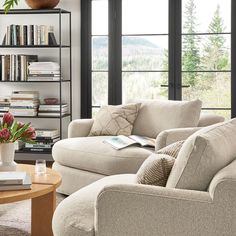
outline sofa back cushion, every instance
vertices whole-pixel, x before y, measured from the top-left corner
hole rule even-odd
[[[235,143],[236,137],[236,118],[226,122],[213,125],[202,129],[191,136],[186,140],[181,149],[176,160],[169,177],[167,183],[166,187],[175,188],[197,190],[202,191],[206,191],[208,187],[210,182],[214,176],[219,170],[223,168],[235,159],[236,155],[236,147]]]
[[[200,114],[202,102],[200,100],[188,101],[176,101],[154,100],[145,100],[141,101],[137,101],[142,103],[137,117],[134,123],[133,131],[132,132],[133,134],[156,138],[159,133],[164,130],[168,129],[177,128],[194,127],[198,125],[199,121]]]
[[[201,113],[200,116],[199,120],[198,127],[204,127],[212,125],[217,123],[224,122],[224,117],[214,114],[208,113]]]

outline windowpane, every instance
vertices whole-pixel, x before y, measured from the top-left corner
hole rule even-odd
[[[213,70],[231,70],[231,41],[231,35],[213,34],[215,35],[184,35],[182,38],[182,71]]]
[[[123,70],[168,70],[168,36],[125,36],[122,40],[122,58]]]
[[[231,73],[220,72],[190,73],[182,72],[183,85],[190,85],[190,88],[183,88],[182,92],[183,100],[192,100],[198,98],[203,101],[203,108],[231,108],[231,97],[230,93],[231,87]]]
[[[104,105],[108,103],[108,73],[106,72],[93,72],[92,75],[92,104],[93,106],[97,106]]]
[[[167,78],[168,74],[167,72],[163,73],[157,72],[123,72],[123,79],[122,83],[123,87],[123,102],[127,102],[132,99],[167,99],[168,95],[166,88],[161,88],[161,84],[165,83]]]
[[[182,0],[182,20],[183,18],[182,31],[183,33],[204,32],[220,33],[221,32],[231,32],[231,0]]]
[[[168,33],[168,0],[122,0],[122,24],[123,34],[147,34]]]
[[[92,0],[92,35],[108,35],[108,0]]]
[[[102,36],[94,36],[96,37],[92,37],[92,69],[95,70],[108,70],[108,37]]]
[[[100,109],[101,108],[93,107],[92,108],[92,118],[94,118]]]

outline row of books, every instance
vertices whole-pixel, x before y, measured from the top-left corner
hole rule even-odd
[[[8,26],[7,27],[6,33],[5,35],[2,43],[3,45],[20,46],[45,45],[57,45],[57,42],[54,34],[54,30],[53,26],[43,25],[17,25],[13,24]]]
[[[38,60],[38,56],[36,55],[23,55],[20,54],[16,55],[0,55],[0,81],[27,81],[28,75],[28,67],[31,62],[37,62]]]
[[[28,71],[29,69],[28,81],[59,81],[61,77],[60,74],[60,67],[58,63],[54,62],[33,62],[29,64]]]
[[[0,172],[0,191],[15,190],[22,190],[31,189],[31,177],[25,172],[11,171],[13,172]]]
[[[10,103],[9,112],[13,114],[15,116],[37,116],[37,113],[39,105],[39,92],[37,91],[13,91],[10,99]]]
[[[60,140],[60,137],[59,130],[55,129],[36,129],[36,142],[35,144],[31,144],[25,143],[22,149],[22,150],[26,152],[51,152],[51,150],[53,146],[56,142]]]
[[[39,92],[37,91],[13,91],[11,97],[9,98],[4,97],[0,97],[0,115],[2,115],[6,112],[10,112],[15,116],[32,116],[30,117],[39,116],[56,117],[60,117],[60,114],[63,115],[67,114],[69,111],[68,104],[40,104],[39,96]]]

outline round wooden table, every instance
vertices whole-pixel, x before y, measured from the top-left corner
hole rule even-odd
[[[53,236],[52,229],[52,224],[51,226],[53,214],[56,206],[56,189],[61,183],[61,176],[55,171],[47,167],[47,174],[38,176],[35,174],[34,165],[22,165],[20,163],[17,167],[17,171],[24,171],[28,173],[31,177],[32,183],[31,190],[4,191],[0,191],[0,204],[4,204],[9,203],[20,201],[28,199],[31,199],[31,232],[32,236]]]

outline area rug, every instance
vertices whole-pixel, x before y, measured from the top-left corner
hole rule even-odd
[[[0,205],[0,236],[30,236],[31,228],[31,200],[25,200],[27,201],[16,202],[18,203],[4,204]],[[57,194],[57,206],[66,196],[59,194]]]

